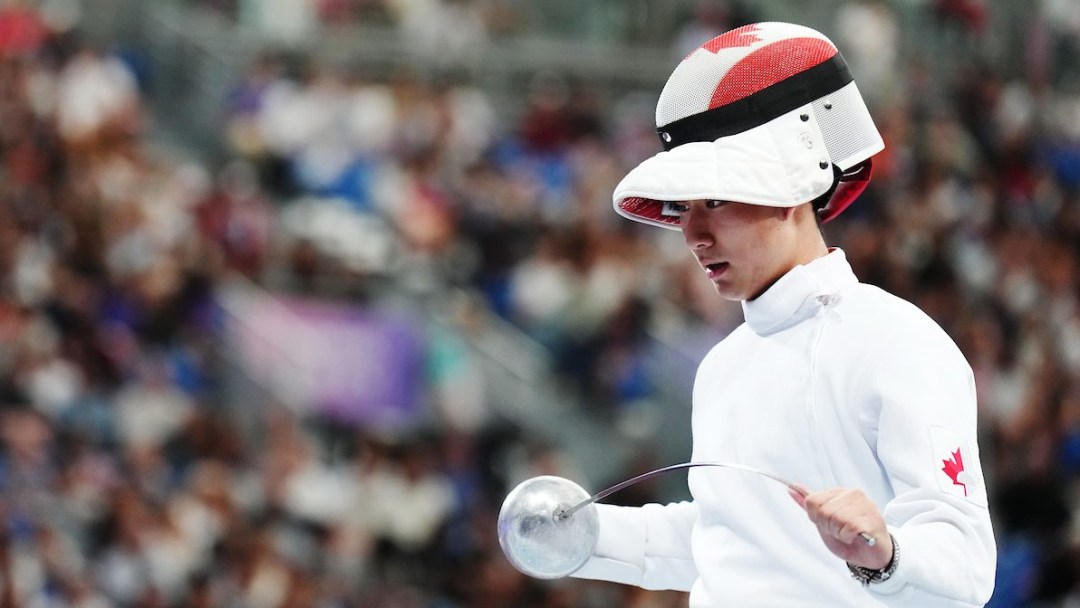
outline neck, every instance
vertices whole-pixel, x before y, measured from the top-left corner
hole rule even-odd
[[[828,254],[828,248],[825,243],[823,235],[815,217],[815,213],[810,204],[806,204],[792,209],[789,219],[794,233],[794,241],[792,249],[791,265],[788,269],[808,263],[818,258]]]
[[[806,243],[801,243],[795,252],[794,258],[796,260],[791,267],[806,264],[816,259],[827,255],[829,251],[820,232],[815,230],[812,236],[808,238]]]
[[[777,280],[796,266],[808,264],[814,260],[827,255],[829,251],[809,204],[788,211],[791,215],[786,218],[787,225],[790,230],[791,244],[786,250],[786,254],[781,258],[782,262],[776,268],[775,275],[747,300],[754,300],[768,289]]]

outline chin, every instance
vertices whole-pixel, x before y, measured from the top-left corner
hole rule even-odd
[[[714,289],[719,296],[724,299],[730,301],[742,301],[747,299],[746,295],[735,290],[729,287],[725,287],[715,284],[714,285]]]

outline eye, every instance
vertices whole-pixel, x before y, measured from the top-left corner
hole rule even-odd
[[[689,210],[689,206],[683,203],[675,202],[668,202],[667,206],[670,211],[680,214],[685,213]]]
[[[725,205],[728,201],[716,200],[708,200],[704,203],[708,209],[716,209]]]

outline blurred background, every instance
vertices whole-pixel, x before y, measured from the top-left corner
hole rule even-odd
[[[610,192],[627,169],[660,149],[653,130],[654,104],[669,73],[689,50],[727,29],[756,20],[793,20],[829,34],[847,58],[887,143],[869,191],[825,232],[830,243],[845,248],[859,277],[919,304],[951,334],[976,369],[982,447],[1000,553],[995,606],[1080,606],[1080,4],[1072,0],[668,0],[0,0],[0,606],[81,607],[663,608],[685,606],[686,597],[587,581],[531,581],[508,566],[495,541],[496,514],[506,492],[528,476],[550,473],[572,478],[593,492],[644,470],[689,459],[689,391],[699,357],[741,321],[741,310],[716,298],[677,235],[620,219],[611,211]],[[629,505],[686,498],[684,474],[619,492],[610,502]]]

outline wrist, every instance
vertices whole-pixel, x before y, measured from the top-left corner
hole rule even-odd
[[[892,577],[898,567],[900,559],[900,548],[894,536],[890,534],[890,539],[892,546],[892,555],[890,560],[882,569],[873,569],[860,566],[847,562],[848,568],[853,578],[861,583],[865,586],[880,583],[885,581]]]

